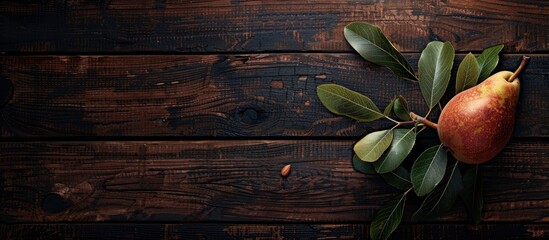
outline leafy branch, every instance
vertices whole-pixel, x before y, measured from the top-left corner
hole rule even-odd
[[[324,106],[334,114],[345,116],[363,122],[369,122],[385,118],[394,124],[391,128],[372,132],[366,135],[354,145],[353,167],[358,171],[365,174],[379,174],[389,185],[404,191],[385,203],[379,210],[371,224],[370,235],[373,239],[387,239],[398,226],[402,219],[407,195],[411,192],[424,199],[422,204],[412,217],[413,222],[435,218],[450,210],[460,195],[474,222],[479,223],[483,204],[482,187],[478,165],[471,166],[462,176],[457,161],[448,168],[449,157],[446,148],[441,144],[426,149],[414,160],[410,171],[402,166],[414,147],[418,135],[427,127],[436,128],[436,124],[426,120],[435,106],[442,108],[440,101],[447,91],[455,58],[455,51],[450,42],[431,41],[422,52],[418,64],[418,75],[409,63],[384,35],[379,27],[363,22],[355,22],[345,26],[344,35],[350,45],[367,61],[387,68],[401,78],[419,83],[419,89],[423,96],[428,110],[426,116],[418,116],[410,110],[408,103],[403,96],[396,97],[381,111],[371,99],[357,92],[336,84],[324,84],[317,87],[317,95]],[[457,93],[472,87],[490,75],[497,65],[503,45],[498,45],[485,49],[477,58],[471,53],[467,54],[460,64],[457,73],[455,87]]]

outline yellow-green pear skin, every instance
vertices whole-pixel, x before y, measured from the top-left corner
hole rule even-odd
[[[506,145],[511,137],[513,131],[515,120],[515,114],[518,102],[520,87],[520,80],[516,78],[508,82],[513,73],[508,71],[501,71],[491,76],[478,85],[459,93],[449,101],[442,111],[438,121],[438,134],[442,143],[449,148],[453,156],[460,161],[471,164],[478,164],[486,162],[495,157]]]

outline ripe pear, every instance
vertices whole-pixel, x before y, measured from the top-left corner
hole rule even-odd
[[[524,57],[520,67],[514,73],[509,71],[501,71],[491,76],[481,83],[456,95],[449,101],[440,114],[437,130],[440,140],[450,151],[457,160],[471,164],[480,164],[490,160],[503,150],[511,137],[514,126],[520,88],[520,82],[517,76],[526,64],[528,58]]]

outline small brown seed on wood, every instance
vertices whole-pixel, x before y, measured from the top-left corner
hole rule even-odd
[[[281,176],[284,177],[288,176],[291,170],[291,165],[289,164],[287,165],[285,165],[281,170]]]

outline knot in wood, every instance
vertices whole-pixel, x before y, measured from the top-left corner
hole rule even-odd
[[[42,203],[42,209],[46,212],[54,214],[54,213],[58,213],[63,211],[71,205],[71,202],[59,193],[49,193],[43,198]]]
[[[12,83],[9,79],[2,77],[0,77],[0,108],[6,105],[11,99],[13,95],[14,88]]]
[[[262,109],[258,108],[250,107],[246,107],[248,108],[244,108],[239,111],[239,115],[242,122],[248,124],[257,124],[262,122],[266,120],[267,118],[267,113],[265,113]]]

